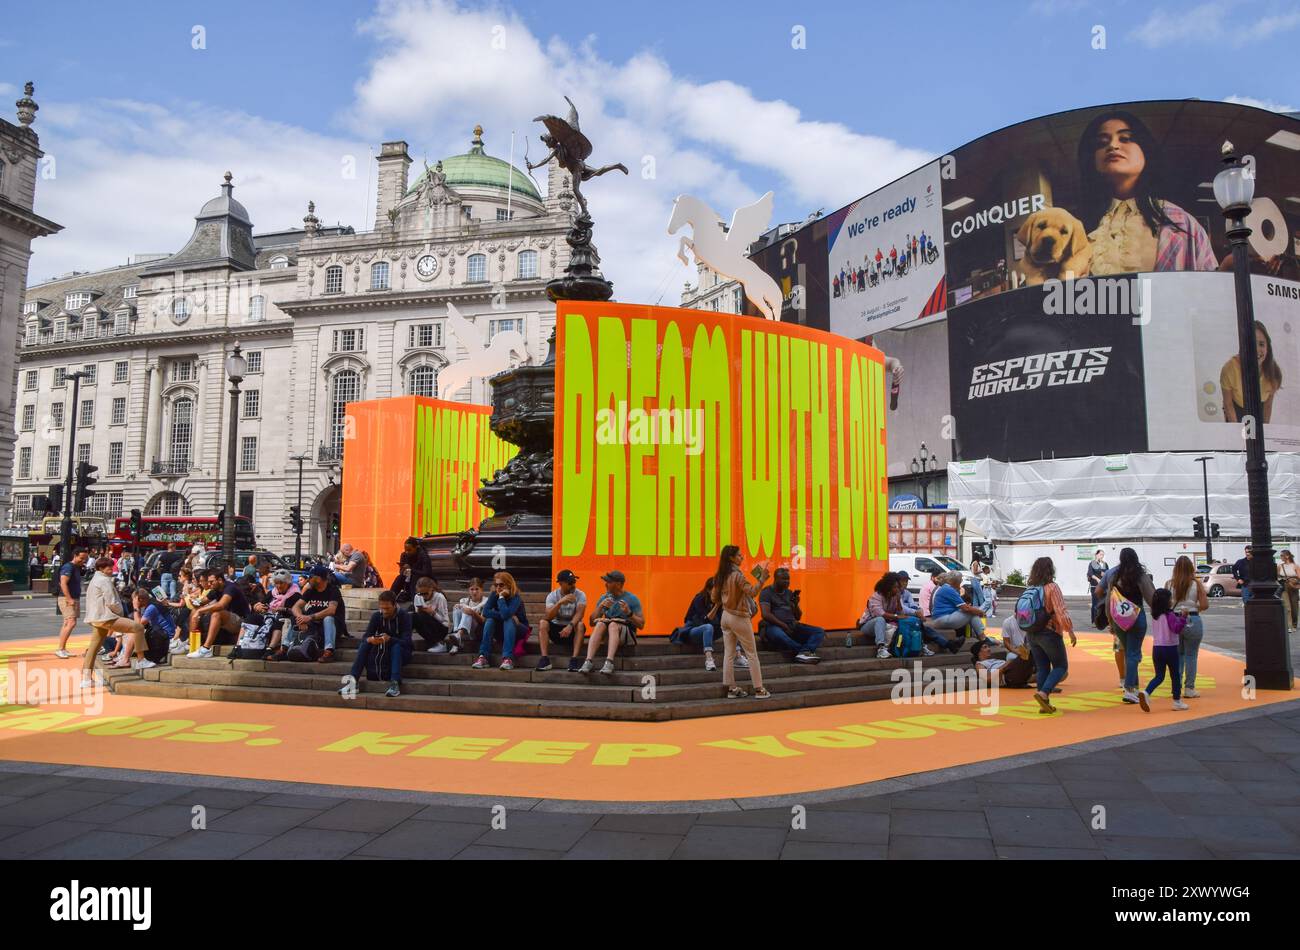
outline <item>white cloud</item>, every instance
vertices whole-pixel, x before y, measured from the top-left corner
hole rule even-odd
[[[1238,95],[1227,96],[1223,101],[1230,103],[1250,106],[1280,113],[1288,113],[1298,111],[1296,106],[1282,104],[1269,100],[1258,99],[1254,97]]]
[[[1130,37],[1152,49],[1188,43],[1210,43],[1241,47],[1292,29],[1300,25],[1300,9],[1278,14],[1260,15],[1239,0],[1217,0],[1186,9],[1167,10],[1162,7],[1153,11],[1143,23],[1131,32]]]

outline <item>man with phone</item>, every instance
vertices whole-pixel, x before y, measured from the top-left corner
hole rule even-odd
[[[773,573],[773,585],[761,591],[759,599],[762,616],[760,632],[773,647],[794,653],[795,662],[813,664],[820,662],[816,652],[826,635],[822,628],[802,623],[801,590],[791,590],[790,571],[782,566]]]
[[[402,667],[413,655],[411,612],[397,610],[397,597],[389,590],[384,590],[379,595],[379,608],[370,617],[367,629],[359,645],[350,673],[350,679],[338,690],[345,695],[350,695],[362,673],[369,670],[371,655],[375,654],[373,666],[377,675],[382,678],[386,672],[389,684],[385,694],[389,697],[400,697],[400,678]]]
[[[612,570],[600,578],[605,582],[606,592],[598,601],[592,613],[593,630],[590,636],[587,657],[579,671],[583,673],[591,673],[594,668],[594,661],[600,650],[603,639],[608,635],[609,640],[606,660],[600,672],[606,676],[614,673],[613,660],[624,637],[635,643],[636,631],[644,627],[645,622],[643,610],[638,598],[633,594],[624,590],[625,576],[620,570]]]

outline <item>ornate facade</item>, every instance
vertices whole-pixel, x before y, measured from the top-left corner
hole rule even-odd
[[[112,516],[137,506],[149,514],[215,514],[224,503],[230,384],[224,376],[224,358],[237,343],[250,362],[240,387],[237,486],[239,511],[254,518],[259,545],[281,552],[294,548],[287,509],[298,502],[300,468],[305,552],[335,547],[347,402],[413,393],[489,403],[486,375],[514,364],[543,361],[555,316],[544,285],[567,266],[572,197],[561,174],[550,165],[545,198],[527,174],[486,153],[479,127],[467,153],[448,157],[409,180],[411,160],[406,142],[384,142],[378,156],[375,220],[369,231],[322,227],[310,203],[301,228],[256,234],[230,175],[198,214],[190,242],[171,256],[89,274],[77,274],[27,288],[20,355],[13,521],[31,521],[30,504],[66,471],[71,385],[63,376],[85,366],[94,374],[82,382],[75,451],[100,467],[90,510]]]

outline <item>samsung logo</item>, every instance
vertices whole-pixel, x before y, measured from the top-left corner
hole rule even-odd
[[[1296,300],[1300,300],[1300,285],[1294,284],[1287,284],[1267,282],[1267,295],[1275,297],[1282,297]]]
[[[69,886],[52,889],[50,914],[51,920],[64,922],[87,921],[130,921],[136,931],[149,930],[151,925],[151,887],[82,887],[76,879]]]

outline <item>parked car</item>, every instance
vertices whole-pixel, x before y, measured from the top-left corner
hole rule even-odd
[[[919,592],[923,583],[930,575],[933,567],[943,571],[961,571],[964,584],[970,584],[974,578],[970,571],[953,558],[935,553],[913,552],[915,553],[891,553],[889,559],[890,570],[894,572],[907,571],[909,575],[908,589],[914,593]]]
[[[1227,563],[1216,565],[1201,565],[1198,569],[1205,584],[1209,597],[1241,596],[1240,583],[1233,575],[1233,565]]]

